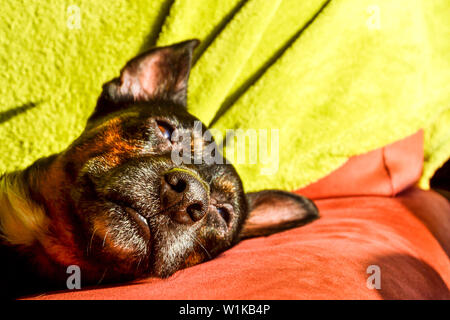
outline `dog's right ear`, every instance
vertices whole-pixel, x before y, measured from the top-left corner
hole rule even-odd
[[[103,93],[100,98],[117,105],[122,103],[139,101],[162,100],[174,102],[180,105],[186,106],[187,84],[191,67],[192,55],[194,49],[199,44],[199,40],[188,40],[174,45],[163,47],[156,47],[130,60],[121,71],[120,77],[114,79],[103,85]]]
[[[240,239],[262,236],[267,236],[271,234],[292,228],[304,225],[320,217],[319,212],[313,201],[303,196],[289,192],[278,190],[263,190],[263,191],[248,193],[246,194],[248,205],[249,214],[244,224],[240,234]]]

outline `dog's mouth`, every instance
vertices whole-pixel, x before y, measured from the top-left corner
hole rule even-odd
[[[145,231],[145,233],[149,233],[149,222],[150,214],[140,207],[134,202],[130,198],[126,196],[123,190],[116,190],[113,192],[103,192],[99,191],[102,187],[99,188],[97,182],[96,184],[90,176],[86,176],[86,184],[88,192],[86,192],[91,194],[91,199],[96,198],[105,203],[108,208],[119,211],[133,221]]]
[[[122,200],[108,199],[107,198],[107,202],[111,203],[114,207],[119,207],[121,211],[125,212],[127,215],[129,217],[139,225],[148,229],[149,227],[149,222],[150,216],[145,214],[140,210],[138,209],[132,204]],[[160,215],[173,216],[179,211],[179,207],[182,205],[182,200],[166,208],[162,208],[159,212],[153,215]]]
[[[148,217],[141,212],[141,211],[131,204],[126,202],[122,200],[119,200],[107,199],[107,201],[118,207],[128,215],[131,219],[133,221],[139,225],[140,226],[146,228],[144,229],[149,229],[149,226]]]
[[[139,221],[143,223],[148,227],[148,222],[146,218],[138,211],[128,206],[124,206],[123,208],[127,213],[128,214],[134,219]]]

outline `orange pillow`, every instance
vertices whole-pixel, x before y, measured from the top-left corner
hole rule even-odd
[[[298,190],[298,192],[313,199],[330,198],[348,196],[376,195],[381,196],[393,196],[417,182],[421,176],[423,163],[423,132],[422,130],[404,139],[384,147],[359,156],[352,157],[341,167],[327,176],[303,189]]]

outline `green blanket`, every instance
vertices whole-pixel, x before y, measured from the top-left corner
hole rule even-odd
[[[154,45],[164,45],[191,38],[203,40],[197,50],[189,84],[188,109],[206,123],[211,123],[218,141],[227,135],[226,129],[256,130],[262,136],[268,131],[271,151],[267,157],[258,157],[256,163],[236,164],[248,191],[266,188],[296,189],[317,180],[339,167],[350,157],[385,145],[405,137],[423,128],[425,132],[425,164],[420,186],[427,188],[430,177],[450,157],[450,2],[446,0],[226,0],[166,0],[112,1],[94,0],[50,1],[26,0],[14,2],[3,0],[1,4],[0,42],[0,172],[25,167],[39,157],[63,150],[82,130],[101,90],[102,83],[116,76],[127,60]],[[258,150],[265,149],[263,139]]]

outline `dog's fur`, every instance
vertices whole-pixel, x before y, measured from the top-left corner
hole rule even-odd
[[[186,96],[192,53],[199,41],[192,40],[166,47],[155,48],[133,59],[123,68],[119,77],[105,84],[97,105],[82,134],[63,152],[37,161],[25,170],[4,175],[0,180],[0,245],[2,293],[11,296],[64,287],[69,264],[81,267],[83,285],[130,280],[146,276],[166,277],[179,270],[212,258],[244,238],[265,235],[304,224],[318,217],[317,209],[311,201],[303,197],[282,191],[267,191],[245,194],[239,177],[231,164],[192,164],[176,166],[171,159],[171,152],[179,144],[170,140],[170,134],[176,131],[192,133],[195,118],[186,111]],[[180,181],[189,185],[181,191],[169,179]]]

